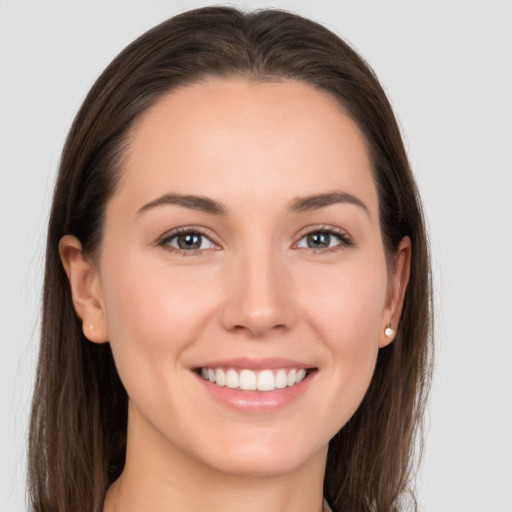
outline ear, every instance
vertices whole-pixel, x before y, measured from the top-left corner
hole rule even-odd
[[[59,241],[59,254],[70,284],[73,303],[75,311],[82,321],[82,329],[86,338],[95,343],[104,343],[108,341],[108,329],[98,271],[91,261],[84,256],[80,242],[75,236],[66,235]]]
[[[393,341],[400,320],[406,289],[409,281],[410,273],[411,251],[411,242],[409,237],[405,237],[401,240],[393,259],[392,275],[389,281],[385,308],[384,308],[379,340],[379,348],[386,346]]]

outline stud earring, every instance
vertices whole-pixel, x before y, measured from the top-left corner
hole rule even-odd
[[[394,331],[391,327],[391,324],[387,324],[389,325],[385,328],[385,334],[387,337],[391,337],[394,333]]]

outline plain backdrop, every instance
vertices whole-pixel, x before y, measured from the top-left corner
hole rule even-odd
[[[417,484],[422,511],[429,512],[512,512],[512,0],[439,0],[421,3],[409,0],[264,0],[230,2],[248,8],[277,7],[297,12],[321,22],[345,38],[372,64],[395,108],[424,201],[432,244],[437,315],[437,363],[430,405],[428,444]],[[155,24],[179,12],[210,2],[179,0],[100,0],[78,1],[0,0],[0,503],[0,512],[24,512],[24,483],[27,419],[38,344],[40,299],[46,226],[55,175],[64,138],[74,115],[96,76],[127,43]]]

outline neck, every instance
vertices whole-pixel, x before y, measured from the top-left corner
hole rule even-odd
[[[214,512],[262,512],[322,512],[323,481],[327,452],[326,446],[300,465],[282,473],[269,475],[231,474],[203,464],[174,446],[170,447],[161,438],[159,442],[145,440],[142,444],[137,434],[129,429],[128,436],[126,464],[121,476],[108,490],[105,501],[104,512],[170,512],[202,512],[206,510]]]

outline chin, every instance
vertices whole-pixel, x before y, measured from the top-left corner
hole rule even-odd
[[[260,450],[254,453],[227,457],[223,457],[222,460],[215,461],[211,466],[215,470],[225,474],[236,476],[246,476],[262,478],[269,477],[275,477],[293,472],[297,470],[311,458],[311,454],[306,458],[304,454],[298,453],[284,453],[278,450],[273,453],[268,453]]]
[[[306,443],[301,442],[301,434],[296,435],[290,432],[280,433],[272,433],[269,429],[253,433],[248,433],[245,439],[238,439],[234,436],[228,436],[224,442],[214,441],[216,446],[211,446],[201,455],[197,454],[198,458],[203,460],[206,465],[217,471],[235,476],[274,477],[295,471],[312,459],[317,458],[325,463],[328,445],[328,441],[315,447],[312,443],[313,435],[305,432]]]

